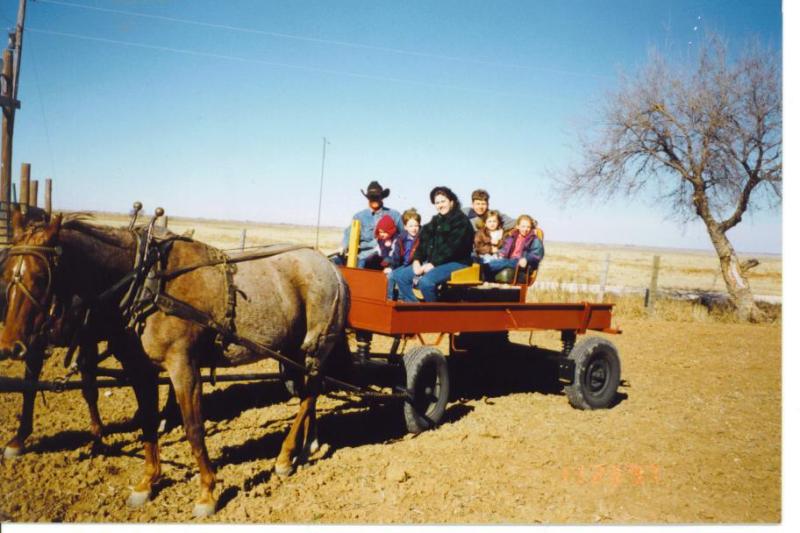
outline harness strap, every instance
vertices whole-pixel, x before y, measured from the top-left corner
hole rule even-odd
[[[255,353],[265,355],[299,371],[306,375],[311,374],[309,370],[303,365],[262,344],[239,335],[215,321],[210,315],[193,307],[189,304],[161,292],[153,303],[165,314],[175,316],[214,330],[224,337],[228,343],[240,345]],[[321,376],[322,381],[332,383],[338,387],[363,396],[384,398],[393,397],[404,399],[408,398],[408,392],[394,393],[385,393],[350,384],[329,376]]]
[[[22,281],[21,275],[22,261],[15,267],[12,279],[6,288],[6,300],[9,300],[10,292],[11,288],[18,286],[23,295],[35,306],[38,311],[47,314],[48,299],[50,298],[53,279],[53,274],[51,262],[48,255],[60,256],[61,252],[61,247],[53,247],[29,245],[17,245],[10,248],[7,253],[8,256],[33,256],[40,260],[45,265],[47,273],[47,284],[44,296],[44,302],[41,302],[34,297],[30,290]]]
[[[217,265],[225,263],[227,264],[243,262],[270,257],[288,252],[303,249],[313,249],[309,246],[303,245],[274,245],[276,248],[271,247],[261,252],[257,252],[235,257],[223,257],[198,263],[168,271],[163,271],[156,274],[159,277],[168,281],[187,273],[200,268]]]

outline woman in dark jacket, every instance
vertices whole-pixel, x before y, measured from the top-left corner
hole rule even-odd
[[[451,273],[472,263],[471,255],[474,239],[474,230],[466,215],[462,211],[457,197],[448,187],[438,186],[431,191],[430,198],[436,209],[437,213],[428,224],[424,225],[420,233],[419,244],[414,254],[412,264],[394,272],[393,279],[397,282],[399,301],[418,302],[413,292],[414,277],[420,277],[417,286],[422,293],[425,302],[437,301],[436,287],[449,279]]]

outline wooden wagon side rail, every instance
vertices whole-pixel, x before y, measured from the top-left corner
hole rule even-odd
[[[351,302],[347,323],[351,328],[389,335],[428,333],[454,333],[514,330],[550,330],[573,331],[580,333],[590,330],[618,333],[611,325],[613,304],[593,303],[532,303],[510,302],[407,303],[386,301],[386,277],[378,271],[343,268],[342,272],[349,286]]]

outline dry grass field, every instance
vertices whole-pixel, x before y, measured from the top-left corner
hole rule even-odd
[[[659,288],[670,289],[725,291],[724,283],[719,274],[719,263],[714,252],[612,245],[568,243],[546,240],[546,259],[542,263],[538,279],[542,281],[584,284],[599,284],[602,277],[606,255],[610,254],[611,261],[607,281],[607,285],[635,288],[649,287],[654,255],[660,255]],[[316,227],[303,226],[177,218],[169,217],[168,228],[177,233],[193,230],[195,238],[224,249],[241,247],[242,229],[246,229],[246,246],[256,246],[281,242],[287,242],[314,245],[317,237]],[[760,263],[748,276],[755,295],[780,295],[782,288],[782,258],[778,255],[754,255],[742,254],[741,261],[754,256]],[[343,228],[321,227],[319,233],[319,247],[324,253],[332,252],[340,246]],[[129,216],[95,212],[96,222],[116,226],[127,224]]]

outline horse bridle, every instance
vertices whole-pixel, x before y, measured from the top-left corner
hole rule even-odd
[[[13,269],[12,277],[6,288],[6,301],[10,303],[11,290],[16,287],[20,292],[44,317],[40,327],[31,334],[28,340],[35,339],[44,333],[49,324],[54,320],[55,307],[53,303],[53,285],[54,275],[53,270],[58,264],[58,260],[62,252],[61,247],[55,246],[15,245],[8,249],[8,256],[18,256],[20,259]],[[30,288],[26,286],[22,278],[23,256],[31,256],[40,260],[46,266],[47,278],[46,288],[42,298],[38,299],[34,296]],[[28,346],[21,342],[23,351],[18,357],[23,357]]]

